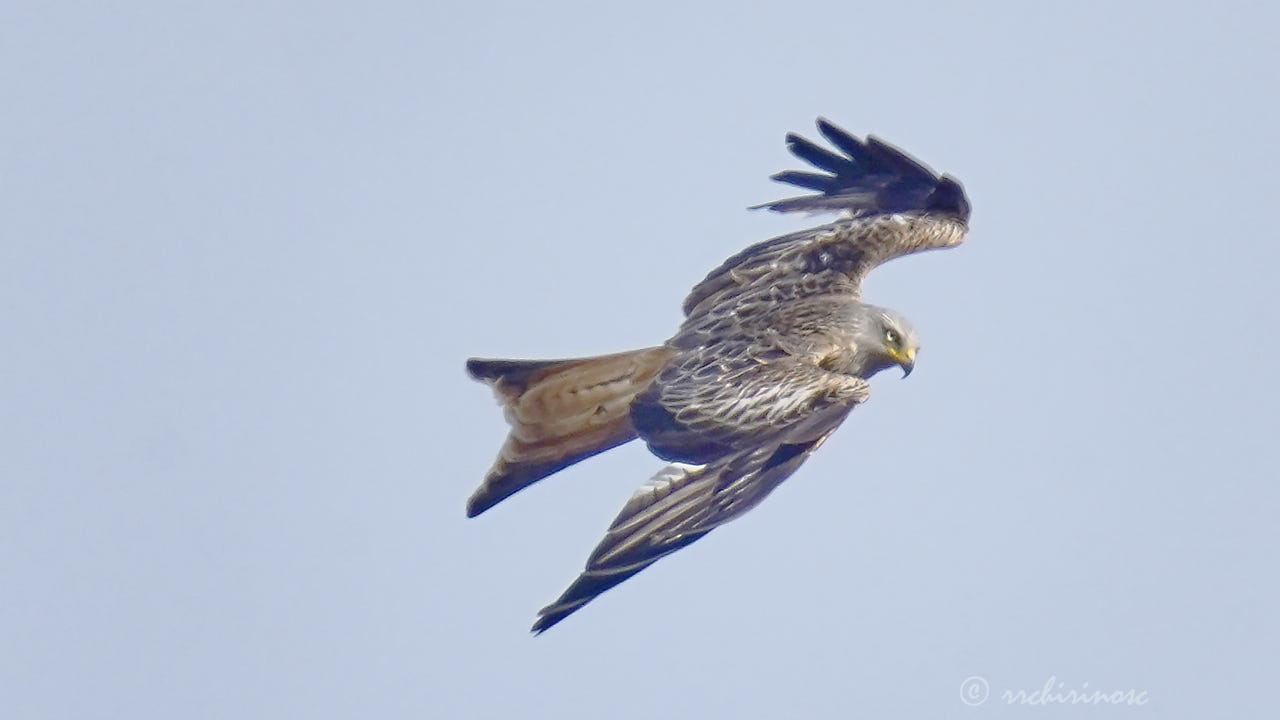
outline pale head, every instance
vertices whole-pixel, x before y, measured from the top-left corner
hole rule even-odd
[[[863,304],[855,314],[853,338],[855,349],[855,363],[854,374],[864,378],[869,378],[882,370],[895,366],[902,367],[905,376],[909,375],[914,366],[919,346],[918,336],[909,321],[899,313],[885,308]]]

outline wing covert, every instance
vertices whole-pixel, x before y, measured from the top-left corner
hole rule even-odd
[[[835,292],[860,296],[863,276],[879,264],[907,254],[961,244],[966,234],[971,207],[961,184],[949,175],[940,175],[897,148],[874,137],[861,140],[821,118],[818,129],[842,154],[834,152],[793,133],[786,136],[790,152],[823,172],[787,171],[773,175],[774,180],[818,191],[814,193],[755,206],[781,212],[840,212],[841,220],[755,244],[725,261],[692,290],[683,304],[686,316],[709,304],[728,303],[754,288],[795,284],[804,295]]]
[[[654,383],[631,403],[632,424],[654,454],[667,461],[697,464],[710,463],[728,455],[763,446],[811,441],[819,430],[831,426],[869,396],[869,383],[861,378],[826,370],[791,354],[744,343],[744,348],[735,353],[732,341],[678,353]]]

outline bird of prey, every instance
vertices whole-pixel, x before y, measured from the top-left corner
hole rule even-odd
[[[682,304],[685,318],[677,333],[663,345],[606,356],[548,361],[468,359],[469,375],[492,386],[511,428],[497,459],[467,504],[467,516],[476,516],[512,494],[576,462],[639,437],[667,465],[630,498],[589,557],[584,571],[555,602],[541,610],[532,630],[540,634],[610,588],[754,507],[798,468],[869,394],[869,378],[893,365],[910,374],[919,345],[915,330],[899,313],[862,301],[861,281],[875,266],[906,254],[959,245],[966,237],[971,206],[958,180],[938,173],[873,135],[862,140],[819,117],[816,127],[838,153],[795,134],[785,136],[789,151],[821,172],[785,170],[771,179],[816,192],[757,206],[779,212],[838,213],[836,221],[758,243],[731,257],[697,284]]]

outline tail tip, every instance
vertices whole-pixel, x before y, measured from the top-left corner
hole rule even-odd
[[[466,507],[466,517],[473,518],[481,514],[492,507],[496,502],[494,499],[486,495],[482,495],[481,491],[478,491],[467,500]]]
[[[472,358],[466,360],[465,366],[468,374],[473,380],[483,381],[495,379],[499,375],[492,369],[493,361],[480,358]]]

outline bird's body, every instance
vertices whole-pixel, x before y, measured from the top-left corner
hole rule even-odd
[[[846,216],[835,222],[754,245],[732,257],[693,288],[683,306],[686,317],[677,333],[663,345],[604,357],[554,361],[469,360],[468,371],[493,386],[513,428],[496,462],[468,504],[468,515],[476,515],[524,487],[579,460],[641,436],[656,456],[672,462],[631,498],[587,562],[587,569],[556,602],[544,609],[533,629],[540,633],[614,585],[755,506],[798,467],[869,394],[869,378],[895,364],[910,373],[919,346],[913,329],[901,315],[861,301],[861,282],[868,270],[897,256],[960,244],[966,235],[970,205],[957,181],[939,175],[874,137],[864,142],[820,119],[819,130],[845,154],[839,156],[793,134],[787,137],[792,152],[831,175],[785,171],[774,178],[821,192],[764,205],[778,211],[840,211]]]

